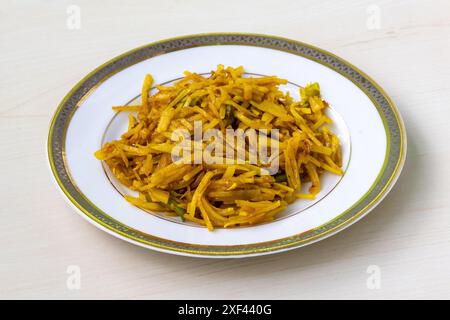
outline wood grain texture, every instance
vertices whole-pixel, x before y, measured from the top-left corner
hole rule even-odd
[[[450,152],[448,141],[450,134],[450,1],[356,1],[246,1],[109,1],[107,5],[92,1],[47,1],[2,1],[0,8],[0,171],[1,216],[0,233],[0,298],[149,298],[153,299],[188,298],[325,298],[450,298],[450,204],[449,200]],[[211,260],[180,257],[150,251],[126,243],[98,230],[79,217],[68,207],[52,182],[47,167],[45,144],[50,117],[61,99],[88,72],[107,60],[129,49],[164,38],[187,34],[219,31],[265,33],[300,40],[324,48],[351,62],[369,74],[386,89],[404,117],[408,135],[408,153],[404,172],[390,194],[371,214],[344,232],[311,246],[285,253],[242,260]],[[381,272],[381,290],[371,290],[366,287],[368,265],[379,265]],[[78,31],[67,28],[67,6],[77,4],[81,10],[81,27]],[[81,269],[81,290],[67,290],[68,265],[78,265]],[[367,28],[375,8],[380,14],[380,29]]]

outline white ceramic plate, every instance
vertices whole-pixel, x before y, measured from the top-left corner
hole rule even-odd
[[[382,89],[370,78],[355,67],[330,53],[300,42],[263,35],[233,34],[210,34],[181,37],[152,44],[128,52],[102,65],[79,82],[60,104],[51,123],[48,141],[48,155],[52,174],[68,202],[86,219],[100,228],[120,238],[145,247],[165,252],[202,257],[242,257],[282,251],[302,246],[319,240],[338,232],[359,219],[377,205],[390,189],[399,175],[406,153],[406,136],[400,115]],[[110,106],[127,104],[138,98],[144,74],[151,73],[157,83],[165,83],[180,78],[185,70],[207,74],[219,64],[236,67],[242,65],[250,75],[273,75],[290,80],[283,88],[298,99],[298,87],[316,81],[320,83],[322,95],[331,105],[329,115],[334,121],[333,131],[340,137],[345,173],[341,178],[327,173],[322,178],[322,190],[315,200],[300,200],[291,205],[273,222],[255,226],[230,229],[218,229],[209,233],[205,228],[156,214],[149,213],[129,204],[121,195],[128,193],[92,154],[105,142],[118,138],[127,127],[127,114],[113,112]]]

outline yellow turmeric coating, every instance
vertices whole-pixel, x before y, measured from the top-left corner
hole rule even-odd
[[[254,78],[245,76],[243,67],[233,68],[220,65],[207,77],[185,71],[185,78],[170,86],[156,86],[157,93],[150,95],[153,77],[146,75],[142,90],[142,104],[137,106],[114,106],[115,111],[130,111],[128,131],[117,140],[106,143],[94,155],[100,160],[104,161],[118,180],[127,187],[139,193],[139,197],[125,196],[126,201],[143,209],[179,215],[183,219],[205,226],[211,231],[216,227],[229,227],[251,225],[271,221],[289,204],[299,199],[313,199],[320,190],[320,177],[324,170],[342,176],[342,157],[338,138],[327,126],[332,122],[325,112],[329,104],[321,98],[318,82],[299,89],[301,100],[296,102],[286,93],[280,91],[279,86],[288,82],[275,76]],[[224,162],[210,164],[203,161],[194,163],[173,160],[171,154],[177,143],[171,138],[174,130],[184,129],[192,136],[197,121],[202,123],[204,132],[209,129],[217,129],[225,136],[227,129],[254,129],[267,135],[267,140],[257,141],[258,148],[266,148],[272,157],[278,156],[279,170],[273,175],[264,174],[265,165],[259,160],[256,164],[249,161],[251,156],[248,148],[237,145],[232,146],[237,153],[242,152],[245,161],[238,162],[223,153],[218,155]],[[276,128],[279,133],[279,149],[277,156],[272,149],[273,142],[267,134]],[[206,141],[195,141],[192,148],[204,150],[207,146]],[[303,183],[310,183],[309,193],[302,193],[300,189]]]

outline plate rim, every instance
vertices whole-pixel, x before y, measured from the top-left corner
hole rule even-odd
[[[82,217],[102,230],[131,243],[154,250],[182,255],[201,257],[244,257],[267,254],[289,250],[307,245],[322,240],[343,230],[362,218],[378,205],[393,187],[400,174],[405,162],[407,146],[407,138],[404,123],[399,112],[388,95],[372,78],[349,62],[325,50],[303,42],[280,37],[262,34],[244,33],[204,33],[176,37],[153,42],[128,51],[109,60],[93,70],[80,80],[65,96],[58,106],[51,119],[47,139],[47,156],[49,168],[54,182],[66,200]],[[75,192],[92,206],[91,210],[95,210],[104,215],[104,219],[100,219],[80,203],[70,192],[64,183],[64,179],[57,170],[55,164],[62,159],[64,168],[69,179],[70,175],[65,158],[65,151],[64,146],[67,130],[72,117],[81,103],[99,86],[106,80],[115,74],[131,66],[154,56],[144,56],[141,60],[134,58],[130,64],[124,65],[102,77],[92,86],[82,94],[81,98],[72,103],[73,107],[68,114],[62,114],[62,110],[66,103],[73,98],[74,93],[101,71],[119,61],[143,50],[148,50],[163,45],[173,46],[155,54],[162,54],[194,47],[216,45],[237,45],[263,47],[292,53],[323,65],[342,75],[359,87],[372,102],[379,113],[384,125],[388,141],[386,157],[379,173],[373,184],[362,197],[346,210],[327,222],[313,229],[284,238],[269,241],[239,245],[220,246],[214,245],[202,245],[178,242],[153,236],[131,228],[116,220],[98,208],[79,190],[74,182],[70,181],[73,185]],[[388,110],[392,111],[395,118],[395,123],[398,127],[399,153],[392,173],[377,192],[370,202],[347,219],[334,226],[331,225],[371,194],[379,183],[382,175],[386,170],[391,150],[391,137],[388,130],[392,129],[387,123],[379,105],[365,88],[348,75],[338,70],[328,63],[311,56],[297,52],[293,52],[289,46],[298,47],[325,58],[329,58],[358,74],[385,99]],[[61,115],[65,117],[65,127],[62,132],[62,136],[55,131],[55,125]],[[63,141],[59,147],[53,138],[55,134]],[[318,233],[302,239],[303,234],[319,231]],[[280,43],[284,47],[276,47],[272,43]],[[191,45],[175,44],[183,41]],[[55,162],[54,155],[60,156]],[[300,240],[291,240],[299,236]]]

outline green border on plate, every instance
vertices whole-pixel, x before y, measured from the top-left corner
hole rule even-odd
[[[204,34],[185,36],[156,42],[127,52],[107,62],[94,70],[79,82],[64,98],[58,107],[51,121],[47,143],[49,164],[56,182],[72,204],[95,223],[132,242],[164,251],[203,256],[245,256],[278,251],[299,247],[322,239],[343,229],[360,218],[379,203],[398,178],[406,156],[406,133],[399,113],[383,89],[364,73],[351,64],[328,52],[305,43],[273,36],[254,34],[226,33]],[[82,101],[104,81],[121,70],[144,60],[166,53],[189,48],[210,45],[239,45],[265,47],[291,53],[317,62],[337,72],[353,82],[369,97],[378,111],[385,127],[387,136],[387,151],[384,164],[375,182],[359,201],[332,220],[314,229],[285,238],[264,242],[241,245],[220,246],[183,243],[152,236],[131,228],[114,219],[94,205],[78,188],[71,178],[65,159],[65,137],[71,118]]]

